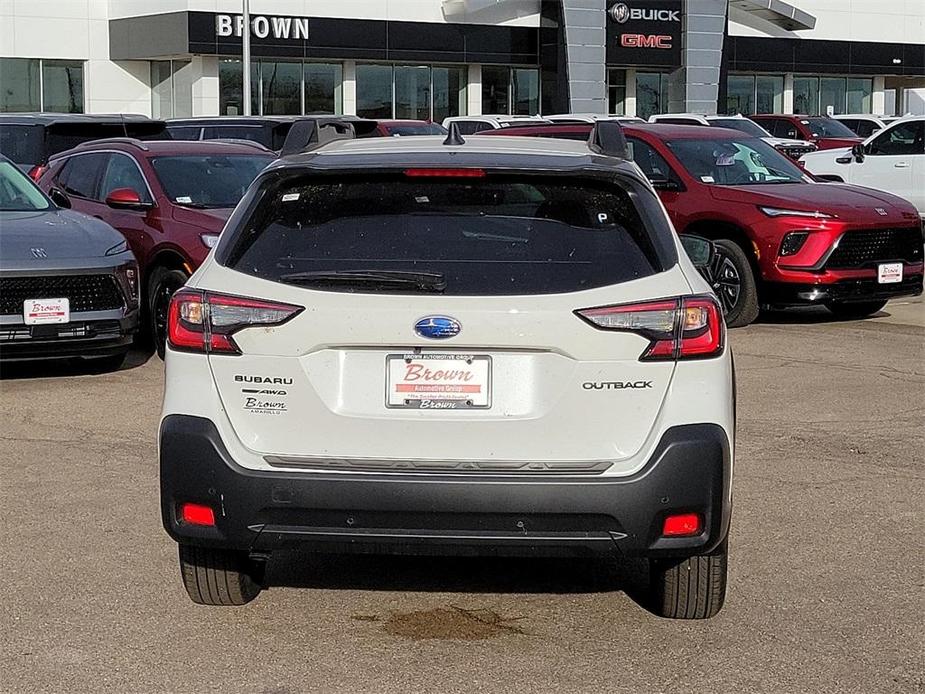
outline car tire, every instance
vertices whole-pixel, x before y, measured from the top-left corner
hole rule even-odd
[[[167,334],[167,321],[170,298],[176,291],[186,284],[188,276],[183,270],[160,267],[156,267],[152,272],[148,281],[146,330],[159,358],[163,359],[165,355]]]
[[[881,301],[857,302],[846,303],[834,302],[827,302],[825,305],[827,309],[837,317],[843,319],[858,319],[870,316],[878,312],[884,308],[887,302],[885,299]]]
[[[714,242],[716,252],[710,266],[710,283],[723,308],[727,326],[732,328],[745,326],[753,322],[759,315],[758,292],[754,272],[745,251],[734,241],[726,239],[719,239]]]
[[[652,604],[651,609],[659,616],[675,619],[707,619],[716,615],[724,604],[727,581],[727,541],[725,540],[717,549],[707,555],[697,555],[681,561],[650,560],[650,580]]]
[[[252,601],[261,592],[262,566],[248,558],[246,552],[195,546],[180,543],[179,548],[179,560],[183,584],[191,600],[198,604],[214,606],[240,606]]]

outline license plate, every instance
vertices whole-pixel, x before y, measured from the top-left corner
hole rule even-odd
[[[69,322],[69,298],[56,298],[54,299],[28,299],[24,301],[23,312],[25,325],[59,324]]]
[[[491,401],[491,357],[484,355],[432,354],[396,354],[387,356],[387,408],[433,409],[460,409],[489,408]]]
[[[878,283],[882,284],[893,283],[898,283],[902,281],[903,277],[903,267],[902,263],[888,263],[878,265]]]

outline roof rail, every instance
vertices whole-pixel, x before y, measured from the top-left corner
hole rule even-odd
[[[616,121],[596,121],[591,129],[588,144],[590,150],[599,154],[624,159],[629,159],[627,142],[621,124]]]
[[[289,131],[280,153],[281,157],[314,149],[334,140],[356,138],[356,133],[353,125],[348,121],[335,117],[327,118],[306,118],[295,121]]]
[[[198,141],[194,140],[190,142],[212,142],[232,144],[252,147],[261,151],[272,152],[270,148],[259,142],[242,138],[213,138],[215,139]]]
[[[112,137],[108,138],[103,138],[86,141],[77,145],[72,149],[82,149],[101,144],[124,144],[133,146],[143,151],[150,151],[143,141],[136,138],[124,137]]]

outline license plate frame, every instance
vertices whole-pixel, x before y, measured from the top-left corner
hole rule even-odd
[[[430,353],[394,353],[386,355],[385,384],[385,406],[390,409],[471,410],[484,410],[492,408],[492,356],[479,354]],[[424,369],[431,369],[431,373],[442,371],[468,372],[473,376],[467,381],[464,376],[443,382],[428,381],[423,379],[411,381],[404,377],[398,377],[401,370],[415,364]]]
[[[69,324],[70,316],[69,298],[64,297],[51,299],[46,298],[38,299],[26,299],[23,303],[23,321],[27,325]]]
[[[888,284],[901,283],[903,279],[903,263],[882,263],[878,265],[878,284]]]

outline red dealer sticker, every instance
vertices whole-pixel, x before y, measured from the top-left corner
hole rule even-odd
[[[387,355],[387,408],[436,409],[490,408],[491,372],[491,358],[485,355],[423,354]]]

